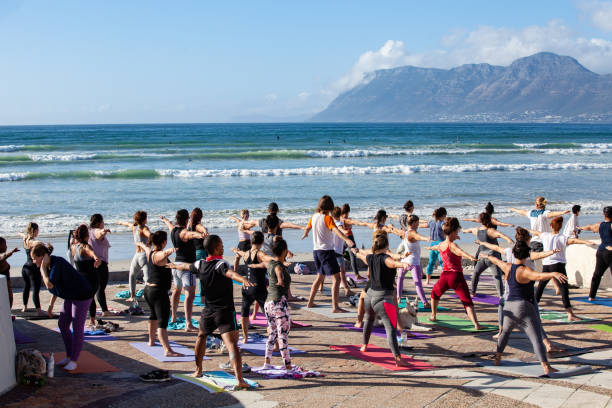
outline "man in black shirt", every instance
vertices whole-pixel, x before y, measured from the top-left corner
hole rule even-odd
[[[246,287],[250,287],[254,285],[233,270],[228,262],[223,259],[223,244],[221,238],[216,235],[210,235],[205,242],[205,248],[209,256],[204,260],[197,261],[189,267],[191,272],[198,275],[203,286],[203,294],[205,305],[200,318],[198,336],[195,347],[195,356],[196,369],[194,376],[199,378],[202,374],[202,361],[205,354],[207,336],[211,334],[218,328],[229,353],[229,358],[238,382],[237,389],[250,388],[242,376],[242,364],[241,357],[238,347],[238,330],[233,295],[233,280],[240,282]]]

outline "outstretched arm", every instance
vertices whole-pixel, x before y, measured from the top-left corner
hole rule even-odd
[[[488,260],[498,267],[503,271],[506,278],[511,268],[511,264],[507,262],[505,262],[497,258],[490,255],[488,255],[487,258]]]
[[[355,246],[354,242],[351,240],[335,226],[332,228],[332,232],[344,241],[349,247],[350,248],[354,246]]]
[[[494,225],[504,227],[514,227],[514,224],[507,223],[503,222],[500,221],[495,218],[491,217],[493,218],[491,220]]]
[[[229,269],[225,274],[226,277],[243,284],[243,287],[251,287],[255,285],[252,283],[244,277],[237,273],[232,269]]]
[[[385,259],[385,265],[390,268],[403,268],[407,266],[409,264],[397,261],[390,257]]]
[[[159,217],[164,223],[167,227],[170,233],[174,229],[174,225],[164,216],[163,215]]]
[[[547,218],[552,218],[564,215],[570,213],[570,210],[567,210],[563,211],[552,211],[547,214]]]
[[[364,250],[363,250],[356,248],[352,249],[352,250],[355,255],[366,264],[367,264],[367,258],[366,260],[367,254]]]
[[[478,228],[476,227],[473,228],[463,229],[460,231],[465,234],[466,233],[477,234]]]
[[[133,223],[126,222],[122,221],[118,221],[117,220],[116,225],[119,225],[124,226],[129,228],[133,231],[134,230],[134,226]]]
[[[401,238],[403,238],[404,234],[404,231],[401,230],[389,224],[390,225],[385,225],[383,228],[383,230],[389,233],[392,233],[400,237]]]
[[[1,254],[0,255],[0,262],[4,261],[5,260],[11,256],[16,252],[19,252],[19,250],[18,248],[14,248],[14,249],[5,253]]]
[[[305,227],[292,223],[288,222],[284,222],[280,224],[280,228],[283,229],[294,229],[305,230]]]
[[[522,210],[514,208],[509,208],[509,210],[513,212],[524,216],[528,216],[528,212],[526,210]]]
[[[475,243],[479,245],[481,245],[489,249],[499,253],[501,254],[504,253],[504,248],[501,247],[497,245],[486,242],[478,241],[480,240],[475,240]]]
[[[580,244],[587,245],[592,247],[597,248],[599,245],[593,242],[577,238],[568,238],[567,243],[567,245],[578,244]]]
[[[595,224],[591,224],[584,226],[579,227],[580,230],[585,230],[597,233],[599,232],[600,224],[601,223],[593,223]]]
[[[478,261],[477,260],[476,258],[466,252],[453,242],[451,243],[450,244],[450,250],[456,255],[469,259],[474,262]]]
[[[537,260],[545,258],[553,255],[561,251],[559,249],[555,249],[553,250],[542,252],[530,252],[530,259],[534,261]]]
[[[493,230],[489,229],[488,232],[488,234],[492,233],[493,237],[491,238],[500,238],[504,240],[510,244],[514,244],[514,241],[506,235],[496,230]]]
[[[531,234],[539,237],[540,236],[543,234],[539,231],[535,230],[527,229],[529,232]]]
[[[460,220],[468,222],[473,222],[477,223],[480,222],[478,219],[474,218],[463,218]]]

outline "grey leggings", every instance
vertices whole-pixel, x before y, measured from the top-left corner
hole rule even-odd
[[[542,338],[542,327],[537,308],[534,304],[526,300],[512,300],[505,302],[504,311],[503,310],[504,319],[502,332],[498,339],[497,352],[499,353],[503,352],[508,342],[511,333],[515,327],[519,327],[522,331],[526,333],[531,343],[535,353],[540,362],[547,362],[546,350]]]
[[[475,266],[471,282],[471,292],[475,294],[478,284],[480,276],[483,272],[489,268],[493,268],[494,271],[493,276],[496,290],[499,298],[498,315],[498,323],[500,327],[502,326],[504,301],[504,286],[502,278],[503,274],[501,270],[488,259],[479,259]]]
[[[363,331],[363,345],[368,344],[375,319],[377,315],[380,317],[385,328],[388,344],[394,356],[399,358],[400,352],[397,337],[397,329],[393,325],[384,307],[385,302],[394,305],[394,290],[383,291],[368,289],[365,296],[364,305],[365,313]]]
[[[137,275],[142,271],[145,284],[148,280],[148,275],[149,269],[147,260],[145,252],[136,252],[133,257],[130,265],[129,276],[129,284],[131,293],[136,293],[136,287]]]

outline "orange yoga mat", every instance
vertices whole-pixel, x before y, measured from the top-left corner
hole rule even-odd
[[[121,370],[117,368],[97,357],[88,351],[81,351],[77,364],[77,368],[69,373],[80,374],[85,374],[109,372],[117,372]],[[66,352],[54,352],[54,359],[56,362],[60,361],[66,357]],[[62,367],[56,366],[56,369],[63,369]]]

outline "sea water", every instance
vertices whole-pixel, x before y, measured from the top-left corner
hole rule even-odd
[[[427,218],[437,206],[445,206],[452,217],[477,216],[489,200],[495,205],[497,218],[509,217],[508,207],[531,208],[536,195],[546,196],[550,209],[568,209],[574,204],[582,204],[584,219],[599,219],[603,205],[612,205],[610,182],[612,165],[612,125],[544,124],[304,124],[192,124],[49,126],[0,127],[0,236],[15,238],[29,221],[38,222],[42,236],[62,236],[96,212],[102,213],[107,223],[131,220],[134,211],[143,209],[149,212],[150,227],[160,228],[159,214],[172,218],[177,209],[200,207],[204,214],[203,223],[212,231],[230,231],[236,224],[227,217],[247,207],[255,219],[265,216],[268,202],[278,202],[282,220],[305,224],[322,194],[330,194],[337,205],[350,203],[353,217],[368,221],[382,207],[392,214],[401,214],[404,201],[410,199],[416,204],[416,214]],[[111,226],[115,233],[127,230],[123,227]]]

